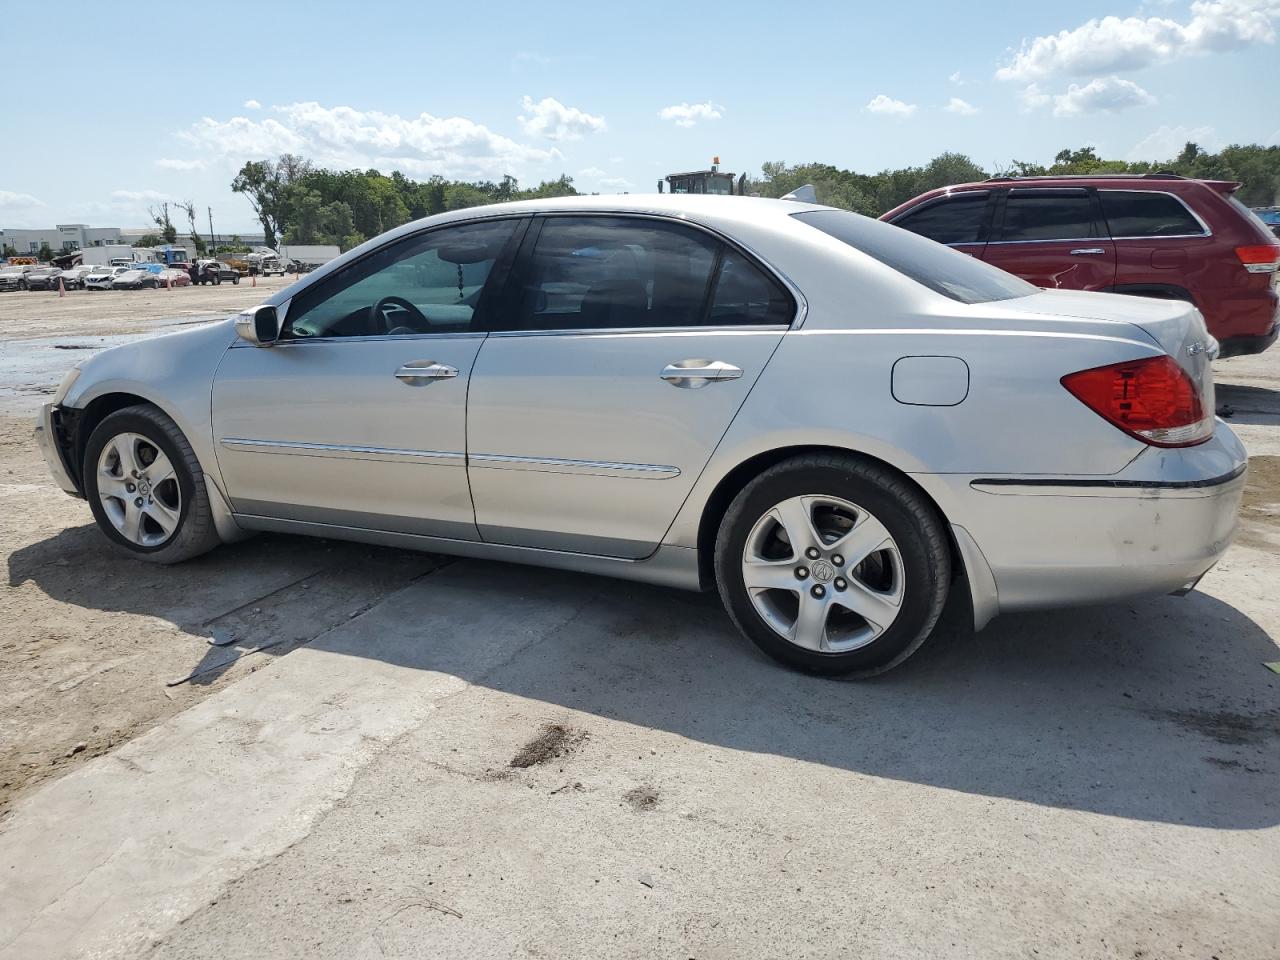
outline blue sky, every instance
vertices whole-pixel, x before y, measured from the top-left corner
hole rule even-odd
[[[525,183],[569,173],[581,190],[650,191],[663,173],[702,166],[718,153],[726,170],[758,172],[761,162],[817,160],[864,171],[922,163],[944,150],[961,151],[987,167],[1015,159],[1045,161],[1062,147],[1091,144],[1110,157],[1156,159],[1173,154],[1188,137],[1212,149],[1233,142],[1279,143],[1280,0],[1202,0],[1195,2],[988,3],[980,16],[947,2],[803,4],[721,4],[346,2],[224,4],[118,17],[90,4],[66,3],[54,31],[35,43],[5,43],[5,75],[33,83],[31,94],[11,95],[0,119],[0,227],[51,226],[57,221],[141,227],[149,203],[168,198],[212,207],[218,231],[252,228],[253,212],[228,186],[240,163],[290,150],[329,166],[404,170],[409,175],[494,179],[509,171]]]

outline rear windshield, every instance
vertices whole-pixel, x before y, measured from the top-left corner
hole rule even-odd
[[[824,210],[792,214],[799,220],[866,254],[933,291],[960,302],[970,304],[1017,298],[1037,293],[1038,288],[993,266],[904,229],[840,210]]]

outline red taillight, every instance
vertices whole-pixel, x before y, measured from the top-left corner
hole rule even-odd
[[[1205,411],[1198,388],[1185,371],[1168,356],[1164,355],[1099,367],[1067,375],[1061,379],[1062,385],[1089,408],[1122,430],[1149,444],[1165,447],[1188,446],[1203,442],[1212,436],[1214,427],[1212,411]]]
[[[1280,266],[1280,244],[1263,244],[1236,247],[1234,251],[1245,269],[1252,273],[1266,273],[1275,272]]]

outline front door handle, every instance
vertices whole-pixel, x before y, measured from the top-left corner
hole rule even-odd
[[[660,374],[660,378],[676,387],[695,388],[705,386],[710,383],[736,379],[741,377],[743,373],[742,368],[723,361],[699,359],[686,359],[665,366]]]
[[[457,368],[430,360],[412,361],[400,367],[394,374],[396,378],[407,385],[420,385],[427,382],[444,379],[455,378],[458,374]]]
[[[1090,248],[1077,248],[1070,251],[1071,256],[1105,255],[1106,251],[1103,247],[1092,247]]]

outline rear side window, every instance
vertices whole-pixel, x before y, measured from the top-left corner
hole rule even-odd
[[[1004,242],[1089,239],[1106,237],[1100,224],[1096,223],[1093,198],[1084,190],[1015,190],[1010,191],[1006,201],[1002,228],[999,240]]]
[[[923,204],[905,213],[892,222],[896,225],[943,244],[974,243],[983,239],[988,192],[983,191],[958,194]]]
[[[790,324],[796,310],[789,294],[750,260],[703,232],[679,224],[644,218],[558,216],[545,218],[527,266],[511,321],[514,329],[532,331],[683,327],[714,325]]]
[[[1204,234],[1204,229],[1182,202],[1170,194],[1155,192],[1112,190],[1100,190],[1098,194],[1111,236],[1115,238],[1139,238],[1196,235]]]
[[[1015,276],[986,263],[898,227],[839,210],[824,210],[792,214],[795,218],[862,252],[929,289],[957,301],[970,304],[1010,299],[1038,293],[1038,288]]]

